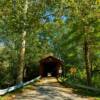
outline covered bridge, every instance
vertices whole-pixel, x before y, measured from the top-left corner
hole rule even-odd
[[[42,77],[46,77],[49,75],[47,74],[51,74],[51,76],[56,77],[57,77],[61,74],[62,70],[62,68],[63,62],[60,60],[52,56],[49,56],[41,60],[40,61],[40,67],[39,65],[40,69],[40,74]]]

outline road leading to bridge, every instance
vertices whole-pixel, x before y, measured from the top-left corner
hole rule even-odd
[[[34,88],[32,88],[27,90],[27,89],[21,93],[16,94],[14,100],[90,100],[89,98],[81,96],[77,94],[73,93],[73,89],[69,88],[66,88],[60,84],[59,84],[55,78],[49,77],[51,78],[44,78],[35,83],[32,87]]]

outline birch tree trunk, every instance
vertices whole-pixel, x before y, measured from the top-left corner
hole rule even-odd
[[[23,76],[25,63],[24,59],[25,57],[25,50],[26,38],[25,40],[27,33],[25,28],[26,22],[26,21],[24,23],[24,29],[21,36],[21,45],[19,58],[19,62],[18,71],[17,76],[18,74],[17,79],[17,84],[22,83],[23,83]],[[25,19],[26,20],[26,16],[28,7],[28,0],[26,0],[25,3],[25,5],[23,10],[24,16],[23,14],[24,17],[24,21]]]

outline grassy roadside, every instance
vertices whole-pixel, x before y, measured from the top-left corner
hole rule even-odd
[[[79,95],[88,97],[89,99],[90,100],[100,100],[100,90],[99,92],[97,91],[98,92],[90,90],[89,90],[85,88],[77,87],[75,85],[71,85],[74,83],[70,84],[70,81],[69,83],[67,79],[67,81],[63,81],[59,78],[58,80],[60,84],[61,84],[66,87],[72,88],[73,89],[73,93],[79,94]]]
[[[38,81],[39,80],[35,80],[34,82],[30,83],[27,85],[23,87],[17,89],[13,91],[2,96],[0,96],[0,100],[14,100],[14,99],[17,94],[21,94],[30,90],[32,90],[36,88],[32,85],[36,84],[34,83]]]
[[[33,91],[34,87],[32,84],[34,83],[30,84],[22,88],[16,90],[12,92],[6,94],[2,96],[0,96],[0,100],[14,100],[15,96],[19,94],[21,94],[25,92],[29,92],[27,91],[32,89]]]

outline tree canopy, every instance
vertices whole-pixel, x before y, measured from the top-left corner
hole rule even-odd
[[[100,87],[99,81],[100,67],[100,61],[99,63],[100,55],[100,34],[99,30],[100,28],[99,21],[100,23],[99,16],[99,4],[100,4],[99,0],[45,0],[0,0],[0,72],[0,80],[0,87],[6,86],[3,84],[11,85],[17,83],[21,83],[27,76],[29,81],[29,79],[28,75],[32,78],[38,75],[39,75],[38,68],[39,64],[39,60],[45,55],[49,53],[53,53],[55,57],[56,56],[64,61],[64,71],[63,75],[66,79],[67,76],[71,76],[68,70],[72,67],[75,67],[77,70],[76,77],[77,75],[78,79],[82,80],[83,84],[94,85],[97,87]],[[11,78],[12,82],[9,82]],[[35,74],[32,76],[33,72]],[[84,81],[85,78],[85,83]]]

